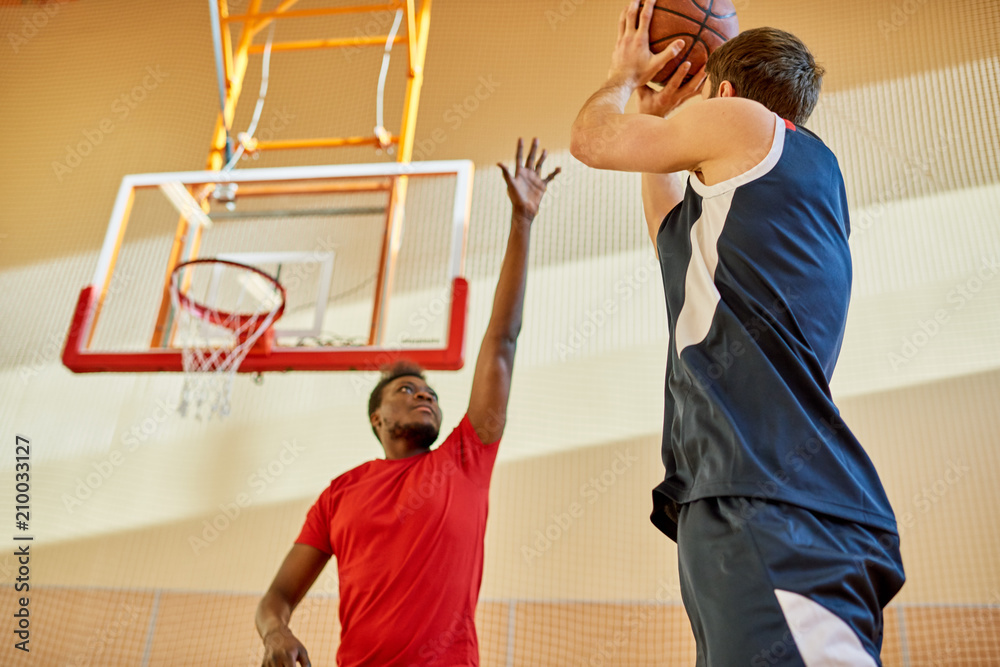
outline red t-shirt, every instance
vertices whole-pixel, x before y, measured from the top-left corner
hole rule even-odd
[[[385,667],[479,665],[478,646],[474,615],[482,577],[484,536],[488,505],[488,487],[499,444],[483,445],[466,416],[437,449],[404,459],[370,461],[335,478],[311,508],[296,543],[312,546],[337,558],[340,587],[339,615],[343,631],[336,661],[343,667],[366,665]]]

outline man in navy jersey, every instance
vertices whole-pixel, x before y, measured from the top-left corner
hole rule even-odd
[[[560,170],[542,176],[546,150],[539,155],[537,138],[525,158],[519,139],[513,171],[500,164],[513,209],[508,242],[496,288],[492,312],[477,359],[467,413],[439,448],[431,449],[441,427],[442,411],[420,368],[403,362],[388,368],[370,396],[368,409],[370,424],[386,455],[336,477],[309,510],[304,526],[257,609],[256,625],[265,647],[263,667],[309,667],[307,651],[288,625],[292,613],[332,556],[336,557],[340,588],[339,615],[342,633],[336,663],[343,667],[450,667],[480,664],[474,618],[483,569],[483,545],[490,478],[505,425],[517,338],[521,329],[531,227],[548,184]]]
[[[584,105],[572,128],[571,149],[576,158],[595,168],[642,172],[642,194],[647,224],[661,264],[670,336],[666,378],[662,453],[666,477],[653,493],[652,523],[677,542],[682,595],[698,646],[698,665],[878,665],[882,638],[882,610],[904,582],[895,517],[872,462],[839,416],[828,386],[842,344],[851,287],[848,214],[843,180],[836,158],[817,136],[802,127],[817,102],[823,71],[797,37],[766,27],[741,33],[711,54],[705,69],[683,84],[691,65],[683,64],[660,93],[644,85],[682,49],[680,40],[655,56],[649,49],[648,29],[655,3],[632,0],[622,14],[608,81]],[[625,103],[637,90],[640,114],[624,114]],[[677,109],[702,89],[701,99]],[[678,172],[688,173],[686,188]]]

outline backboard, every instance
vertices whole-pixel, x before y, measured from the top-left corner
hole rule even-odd
[[[468,286],[463,277],[473,172],[470,161],[440,161],[128,175],[121,182],[93,280],[80,293],[63,354],[64,364],[73,372],[182,372],[181,348],[186,345],[169,292],[170,277],[177,264],[194,259],[213,258],[250,265],[277,279],[286,290],[286,308],[274,327],[274,343],[266,352],[252,353],[240,364],[239,372],[376,369],[398,358],[408,358],[430,369],[455,370],[463,365]]]

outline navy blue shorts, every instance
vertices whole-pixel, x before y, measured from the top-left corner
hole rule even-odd
[[[881,665],[882,610],[903,585],[904,577],[897,535],[783,503],[751,502],[744,498],[722,497],[694,501],[678,507],[677,530],[681,592],[698,646],[697,666],[736,667],[847,665],[854,667]]]

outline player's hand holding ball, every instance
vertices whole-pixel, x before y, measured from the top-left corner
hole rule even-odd
[[[706,4],[697,0],[631,0],[619,18],[618,37],[609,78],[618,82],[626,82],[639,91],[639,109],[641,113],[664,117],[687,99],[699,93],[705,78],[704,68],[710,53],[739,32],[738,19],[731,0],[717,0]]]
[[[640,8],[640,0],[631,0],[620,16],[618,24],[618,36],[612,59],[608,77],[610,81],[626,84],[633,90],[651,81],[669,61],[680,54],[685,44],[683,40],[677,39],[659,53],[654,54],[650,49],[649,28],[655,6],[652,2],[648,2]]]
[[[692,67],[691,63],[686,61],[679,66],[663,86],[661,90],[655,90],[647,86],[642,86],[637,89],[638,99],[638,108],[640,113],[658,116],[662,118],[666,116],[688,99],[700,93],[706,79],[706,75],[703,67],[684,82]]]

